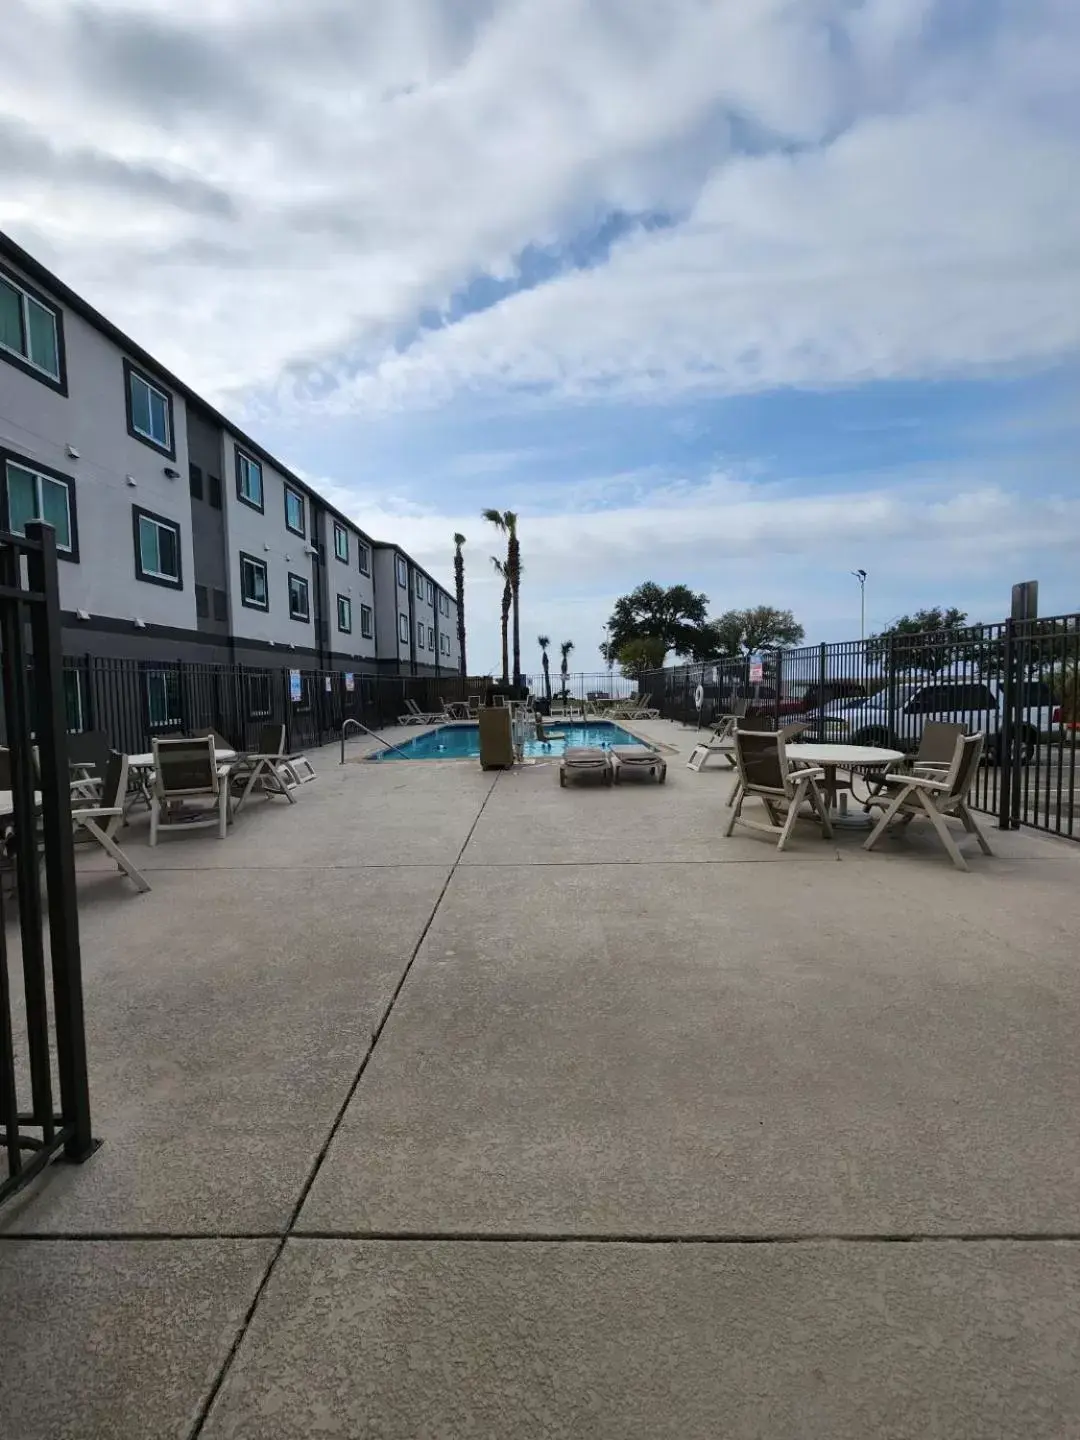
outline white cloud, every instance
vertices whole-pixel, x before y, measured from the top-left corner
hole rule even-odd
[[[19,145],[0,148],[0,221],[193,384],[234,405],[256,386],[296,401],[362,409],[438,403],[470,387],[659,396],[1035,365],[1080,345],[1080,194],[1075,185],[1080,9],[1064,0],[1005,0],[988,12],[947,0],[573,0],[369,0],[207,0],[181,7],[107,0],[7,0],[2,121],[18,122]],[[611,211],[677,214],[673,230],[631,236],[595,271],[563,277],[399,349],[421,317],[479,274],[509,275],[525,246],[558,244]]]

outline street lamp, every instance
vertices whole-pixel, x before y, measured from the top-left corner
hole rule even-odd
[[[865,585],[867,577],[866,569],[860,569],[850,572],[857,580],[860,586],[860,641],[865,642]]]

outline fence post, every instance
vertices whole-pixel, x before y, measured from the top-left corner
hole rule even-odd
[[[1013,818],[1014,807],[1019,798],[1013,791],[1018,788],[1018,774],[1014,774],[1014,750],[1019,761],[1019,750],[1015,743],[1015,737],[1020,731],[1015,712],[1020,690],[1016,683],[1016,649],[1015,622],[1010,616],[1004,628],[1002,666],[1004,686],[999,744],[999,771],[998,828],[1004,831],[1018,827]]]
[[[775,698],[774,704],[776,725],[778,731],[781,727],[781,708],[782,702],[781,689],[783,674],[783,651],[777,648],[775,652],[775,676],[774,680]]]
[[[817,737],[818,742],[824,742],[826,729],[824,711],[827,677],[827,662],[828,648],[826,642],[821,642],[819,649],[819,687],[818,691],[819,703],[817,709]]]

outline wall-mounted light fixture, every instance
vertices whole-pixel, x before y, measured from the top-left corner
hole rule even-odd
[[[79,608],[76,612],[78,621],[89,622],[91,618],[90,612]]]
[[[80,452],[75,446],[70,443],[65,446],[67,456],[72,459],[80,459]]]
[[[124,477],[128,486],[133,488],[137,486],[137,480],[133,475],[128,474]]]
[[[180,471],[174,467],[170,466],[163,467],[163,472],[166,477],[172,480],[178,479],[180,475]]]
[[[146,624],[144,620],[138,617],[135,617],[133,623],[135,628],[142,629],[146,629]]]

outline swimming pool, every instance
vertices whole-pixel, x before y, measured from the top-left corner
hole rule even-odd
[[[381,750],[373,759],[380,761],[408,759],[458,759],[479,757],[479,730],[476,724],[447,725],[400,743],[394,750]],[[533,734],[525,743],[524,751],[526,758],[548,758],[561,755],[567,745],[606,747],[617,745],[644,746],[644,742],[614,723],[606,722],[564,724],[553,720],[546,722],[549,729],[565,735],[566,739],[540,743]]]

